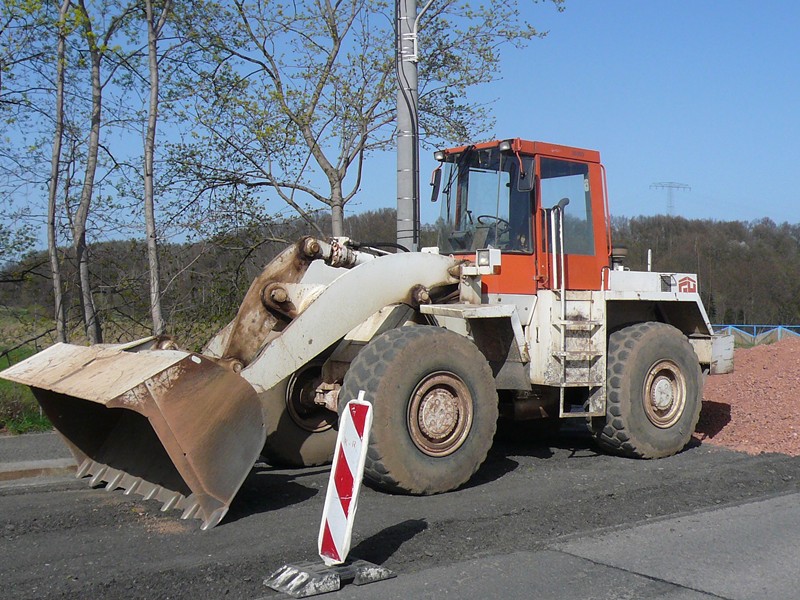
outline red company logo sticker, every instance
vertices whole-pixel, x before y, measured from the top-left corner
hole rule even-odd
[[[684,293],[697,293],[697,284],[696,280],[688,276],[685,276],[678,281],[678,286],[679,292]]]

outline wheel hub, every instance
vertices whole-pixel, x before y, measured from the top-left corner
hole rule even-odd
[[[322,380],[322,365],[317,363],[312,363],[298,371],[291,377],[286,389],[286,401],[287,411],[292,420],[301,428],[312,433],[319,433],[330,429],[337,420],[337,415],[314,402],[315,392]]]
[[[407,425],[412,440],[419,450],[430,456],[441,457],[449,455],[456,451],[465,441],[471,428],[473,415],[472,397],[466,385],[458,375],[448,372],[438,372],[427,376],[417,386],[409,403]]]
[[[659,377],[654,384],[652,390],[652,402],[656,409],[661,410],[667,409],[673,403],[674,393],[672,383],[665,377]]]
[[[685,379],[679,367],[671,361],[665,360],[652,365],[645,382],[645,387],[643,396],[645,413],[648,419],[657,427],[665,429],[675,425],[680,419],[685,408],[687,395]]]
[[[436,389],[424,397],[420,404],[419,415],[420,429],[425,436],[433,440],[442,440],[453,431],[458,422],[459,410],[457,399],[446,389]]]

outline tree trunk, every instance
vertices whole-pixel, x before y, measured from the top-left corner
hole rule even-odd
[[[154,152],[158,112],[159,70],[157,50],[158,40],[171,5],[171,0],[165,2],[158,23],[154,23],[153,5],[152,0],[146,0],[145,4],[147,23],[150,85],[149,110],[144,150],[144,196],[148,259],[150,274],[150,300],[153,335],[164,335],[166,328],[162,313],[157,235],[154,205]]]
[[[336,203],[331,206],[331,214],[332,218],[331,222],[332,236],[337,237],[344,236],[344,206],[340,203]]]
[[[64,31],[66,15],[71,3],[71,0],[63,0],[59,7],[56,85],[55,126],[48,194],[48,251],[53,285],[54,307],[57,341],[62,342],[67,342],[66,326],[66,311],[58,249],[56,226],[56,203],[58,188],[64,120],[63,109],[64,103],[65,59],[66,36]]]
[[[86,242],[85,229],[75,246],[76,258],[78,265],[81,299],[81,304],[84,316],[84,323],[87,339],[90,344],[95,344],[102,343],[102,329],[94,302],[90,281],[89,258],[88,248]]]
[[[342,188],[342,179],[336,170],[331,169],[330,171],[326,171],[329,180],[331,195],[330,199],[331,219],[331,236],[338,237],[344,236],[344,207],[345,203]]]
[[[101,120],[102,96],[102,85],[100,75],[100,68],[102,56],[95,37],[91,29],[91,23],[83,0],[79,4],[85,24],[87,42],[91,63],[92,108],[91,117],[91,126],[88,144],[85,175],[79,204],[73,224],[73,240],[79,272],[79,278],[85,330],[88,341],[93,344],[102,343],[102,330],[94,303],[91,286],[86,239],[86,228],[93,192],[93,186],[97,165]]]

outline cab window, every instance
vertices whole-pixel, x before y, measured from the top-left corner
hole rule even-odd
[[[541,208],[550,209],[565,198],[569,199],[569,203],[564,210],[563,224],[564,250],[565,254],[594,255],[594,234],[592,224],[591,199],[588,164],[542,157],[540,164],[540,180]]]

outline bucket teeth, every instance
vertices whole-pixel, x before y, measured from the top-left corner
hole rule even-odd
[[[228,512],[228,506],[222,506],[210,512],[210,514],[205,520],[202,526],[201,525],[201,530],[205,531],[214,527],[219,524]]]
[[[149,482],[145,482],[148,484],[142,491],[142,495],[145,500],[151,500],[157,497],[161,491],[161,486],[154,485]]]
[[[80,466],[77,473],[80,478],[91,476],[89,483],[91,487],[96,487],[102,483],[106,483],[105,490],[110,492],[119,489],[123,489],[123,494],[127,496],[135,494],[140,496],[145,500],[156,500],[162,503],[161,512],[167,512],[173,509],[183,510],[182,519],[196,518],[207,523],[210,519],[203,514],[199,500],[193,495],[187,497],[180,492],[166,488],[125,472],[108,466],[87,458]]]
[[[126,491],[121,492],[127,496],[134,495],[139,488],[142,483],[142,477],[135,477],[132,475],[126,475],[119,486]]]
[[[119,485],[125,474],[121,471],[117,471],[109,480],[108,478],[107,484],[105,489],[110,492],[122,486]]]
[[[177,507],[179,501],[185,499],[183,495],[175,491],[172,495],[167,497],[161,509],[162,512],[167,512],[173,508]]]
[[[184,520],[187,519],[195,518],[195,516],[200,507],[199,501],[197,501],[192,495],[186,502],[192,501],[191,502],[184,511],[180,518]]]
[[[90,458],[86,458],[79,467],[76,472],[76,478],[81,479],[87,476],[92,468],[94,462]]]
[[[90,473],[92,476],[88,484],[92,487],[96,487],[105,480],[104,479],[105,474],[108,469],[106,466],[100,465],[98,470],[94,473]]]

